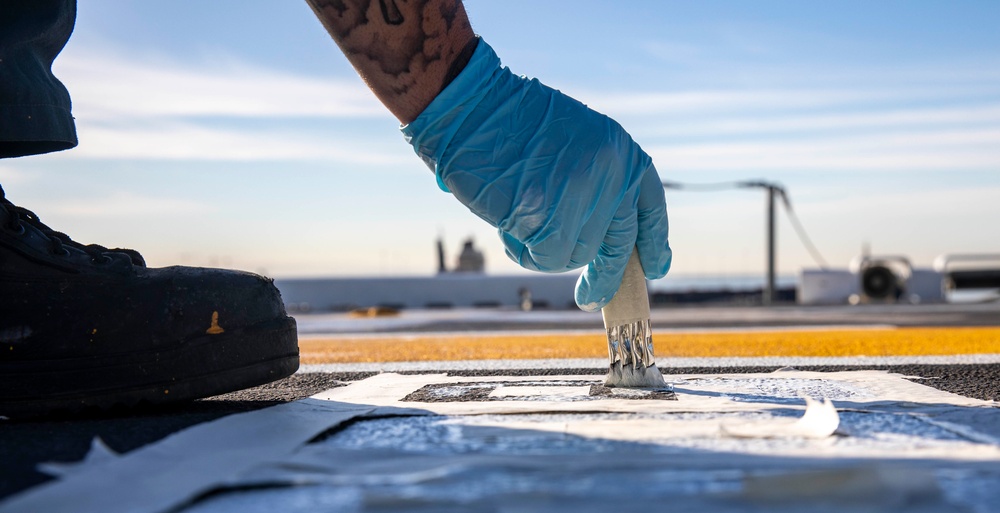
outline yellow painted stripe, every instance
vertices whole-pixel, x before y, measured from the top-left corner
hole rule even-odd
[[[945,355],[1000,353],[1000,327],[952,327],[941,328],[855,329],[812,331],[731,332],[654,334],[655,354],[659,357],[865,356]],[[570,358],[598,358],[607,356],[607,339],[602,331],[591,334],[553,332],[541,334],[506,334],[500,333],[441,335],[399,335],[316,338],[304,339],[299,342],[303,364],[330,363]]]

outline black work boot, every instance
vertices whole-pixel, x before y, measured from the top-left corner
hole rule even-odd
[[[280,295],[269,279],[245,272],[185,267],[147,268],[138,252],[80,244],[44,225],[32,212],[8,202],[0,186],[0,415],[11,417],[77,411],[84,409],[190,400],[255,386],[293,374],[299,365],[295,321],[286,314]]]

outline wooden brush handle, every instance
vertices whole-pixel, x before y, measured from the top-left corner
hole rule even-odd
[[[649,320],[650,316],[649,300],[644,273],[639,260],[637,249],[633,247],[633,251],[627,263],[621,285],[613,298],[602,310],[605,327],[609,329],[614,326],[619,326],[632,323]]]

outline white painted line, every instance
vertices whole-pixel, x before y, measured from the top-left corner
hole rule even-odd
[[[444,381],[448,379],[445,374],[422,374],[414,375],[380,374],[352,384],[345,387],[339,387],[322,392],[313,396],[313,399],[334,401],[338,404],[350,404],[382,406],[397,403],[410,393],[421,388],[425,385]]]
[[[995,407],[996,402],[970,398],[940,390],[911,381],[898,374],[873,370],[826,372],[785,370],[769,373],[747,374],[671,375],[675,383],[674,389],[680,397],[685,389],[708,392],[715,391],[727,395],[739,394],[739,389],[721,387],[719,381],[728,381],[730,385],[744,383],[744,393],[748,391],[763,395],[773,395],[784,387],[786,397],[793,392],[805,393],[803,382],[812,380],[818,385],[826,385],[819,389],[824,396],[831,397],[838,408],[849,407],[854,410],[865,411],[883,410],[886,406],[898,408],[902,404],[906,405],[906,412],[934,411],[941,407]],[[866,393],[840,398],[833,396],[837,389],[858,389]]]
[[[1,513],[52,513],[89,511],[105,513],[139,513],[168,511],[262,463],[288,457],[292,451],[320,433],[346,420],[372,411],[373,407],[360,404],[349,405],[312,399],[306,399],[255,411],[228,416],[175,433],[162,440],[116,458],[102,459],[77,472],[68,473],[63,478],[28,490],[0,503]]]
[[[372,414],[390,413],[403,408],[417,414],[464,415],[567,412],[635,412],[658,413],[683,412],[732,412],[777,409],[803,409],[804,405],[798,401],[805,386],[811,384],[824,396],[832,397],[837,407],[861,411],[882,411],[906,404],[909,413],[936,411],[942,407],[992,407],[997,403],[960,396],[915,383],[895,374],[879,371],[812,372],[791,370],[764,374],[675,375],[668,378],[675,383],[676,401],[652,401],[612,398],[590,401],[526,400],[451,402],[402,402],[403,398],[427,385],[490,382],[501,382],[516,386],[527,381],[536,387],[541,382],[592,381],[596,384],[602,382],[599,376],[465,376],[380,374],[344,387],[336,388],[313,397],[342,402],[384,407]],[[786,401],[753,401],[739,398],[743,396],[775,397],[782,394]],[[845,389],[864,390],[865,394],[834,395]]]
[[[606,398],[581,402],[549,393],[549,388],[580,386],[571,382],[602,381],[596,376],[434,376],[382,374],[324,393],[325,398],[345,402],[370,398],[366,403],[380,405],[371,416],[413,415],[461,417],[441,422],[491,427],[501,430],[562,433],[596,439],[630,441],[731,452],[734,456],[756,454],[833,458],[946,459],[952,461],[1000,461],[1000,448],[969,425],[962,434],[955,428],[947,429],[965,440],[928,439],[926,445],[917,432],[899,438],[891,433],[916,416],[933,417],[942,413],[995,412],[995,402],[968,398],[914,383],[897,374],[880,371],[852,371],[828,373],[787,370],[763,374],[684,375],[674,376],[677,401],[659,401]],[[437,385],[474,388],[477,383],[501,384],[504,388],[528,388],[547,395],[537,397],[521,396],[489,401],[402,402],[404,397],[426,385]],[[834,407],[851,416],[858,427],[858,414],[894,424],[887,439],[870,439],[849,434],[843,439],[803,445],[794,440],[825,439],[840,425],[840,416]],[[803,393],[835,398],[810,414],[803,404]],[[806,410],[800,418],[789,423],[769,412]],[[585,415],[568,423],[565,416],[572,413]],[[606,414],[629,414],[617,418]]]

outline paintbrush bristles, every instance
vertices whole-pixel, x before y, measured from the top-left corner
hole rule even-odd
[[[610,364],[608,375],[605,382],[605,386],[625,387],[662,388],[667,386],[659,370],[655,365],[650,320],[646,320],[614,326],[607,329]]]
[[[605,386],[612,387],[645,388],[659,388],[657,389],[669,388],[661,373],[655,365],[647,367],[641,367],[637,369],[630,366],[623,366],[619,363],[611,365],[605,381]]]
[[[607,335],[610,364],[620,363],[624,366],[631,366],[637,369],[641,367],[646,367],[655,364],[650,321],[646,319],[641,321],[618,325],[607,328]]]

